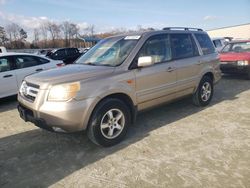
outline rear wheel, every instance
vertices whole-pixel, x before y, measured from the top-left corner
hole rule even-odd
[[[114,145],[120,142],[125,136],[127,132],[127,130],[130,124],[131,118],[130,112],[128,108],[121,100],[110,98],[111,99],[106,99],[99,104],[95,109],[90,120],[87,132],[88,132],[88,136],[91,141],[98,145],[101,145],[106,147]]]
[[[193,95],[193,103],[197,106],[205,106],[209,104],[213,96],[213,82],[211,78],[207,76],[204,76],[201,80],[199,86],[196,91]]]

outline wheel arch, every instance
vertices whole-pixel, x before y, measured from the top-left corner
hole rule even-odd
[[[105,100],[109,98],[116,99],[120,100],[126,104],[129,109],[131,116],[131,122],[132,124],[135,123],[136,119],[137,110],[137,106],[134,105],[133,101],[130,96],[124,93],[112,93],[100,98],[96,103],[94,106],[93,110],[92,110],[88,120],[87,128],[88,128],[90,121],[94,111],[99,104]]]

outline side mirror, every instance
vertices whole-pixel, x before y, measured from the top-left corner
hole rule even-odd
[[[139,57],[138,62],[138,67],[145,67],[150,66],[154,64],[153,58],[150,56],[142,56],[144,57]]]

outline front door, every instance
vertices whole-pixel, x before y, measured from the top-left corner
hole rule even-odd
[[[157,35],[149,38],[145,43],[139,52],[135,60],[137,62],[139,57],[150,56],[152,57],[155,64],[151,66],[139,68],[135,69],[136,81],[137,101],[139,105],[147,104],[145,107],[151,106],[151,102],[156,101],[157,104],[161,99],[166,97],[170,94],[172,94],[175,92],[176,82],[176,70],[174,62],[171,61],[171,51],[170,44],[169,35],[165,34],[160,34],[162,35]]]

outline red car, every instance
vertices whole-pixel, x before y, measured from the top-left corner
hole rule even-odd
[[[243,74],[247,75],[247,78],[250,79],[250,40],[243,40],[239,41],[232,41],[227,44],[222,50],[220,54],[220,60],[221,64],[220,67],[222,72],[225,73],[233,74],[237,73],[239,74]]]

